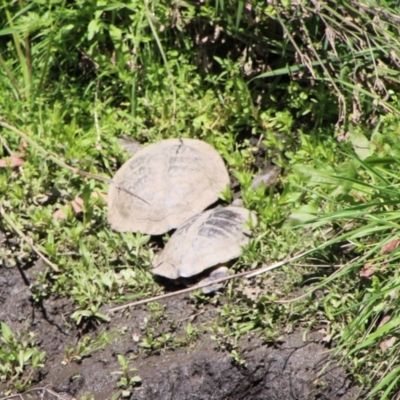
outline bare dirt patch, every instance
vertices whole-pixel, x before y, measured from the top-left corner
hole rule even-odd
[[[14,332],[31,331],[36,334],[38,344],[46,353],[45,368],[35,376],[37,387],[46,387],[54,392],[45,394],[48,399],[65,399],[78,398],[89,392],[97,400],[108,400],[117,390],[116,384],[119,378],[111,372],[121,370],[117,360],[118,353],[134,359],[130,364],[138,370],[134,373],[142,378],[142,384],[132,391],[131,400],[172,399],[176,400],[205,399],[305,399],[354,399],[357,391],[350,383],[343,368],[332,362],[321,376],[320,373],[329,360],[329,354],[317,334],[311,334],[304,343],[302,330],[286,336],[273,345],[263,343],[254,336],[250,336],[240,342],[245,365],[234,363],[228,351],[220,351],[204,329],[199,337],[188,345],[174,350],[163,350],[144,353],[139,346],[140,341],[132,340],[135,335],[140,337],[144,322],[151,317],[146,308],[142,307],[115,315],[110,323],[97,326],[88,334],[94,337],[107,332],[111,338],[107,346],[99,350],[90,352],[78,362],[67,358],[66,347],[76,348],[83,333],[75,327],[69,317],[74,308],[72,301],[67,298],[52,298],[38,305],[32,303],[28,284],[42,267],[39,263],[28,269],[20,271],[16,268],[0,268],[0,320],[6,322]],[[172,320],[184,321],[193,316],[193,308],[188,296],[183,295],[165,300],[165,315],[159,329]],[[218,313],[217,307],[210,304],[191,322],[195,326],[202,327]],[[24,399],[40,398],[40,390],[24,395]],[[5,396],[6,385],[0,386],[0,395]]]

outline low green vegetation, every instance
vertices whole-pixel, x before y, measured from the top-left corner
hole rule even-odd
[[[251,331],[270,342],[300,326],[304,330],[321,329],[327,343],[334,345],[335,355],[372,398],[390,399],[400,389],[399,340],[399,278],[400,130],[400,38],[398,1],[267,2],[238,0],[193,2],[88,0],[47,2],[5,1],[0,7],[0,173],[0,261],[3,269],[31,263],[44,256],[49,262],[30,287],[34,303],[56,296],[68,296],[76,307],[70,322],[82,329],[109,321],[101,307],[163,294],[164,287],[155,282],[149,270],[157,248],[148,235],[112,232],[106,222],[107,181],[128,157],[116,140],[122,134],[146,144],[170,137],[202,138],[216,148],[240,186],[245,206],[256,212],[259,220],[254,237],[232,270],[250,270],[311,249],[318,249],[304,259],[248,281],[229,281],[223,293],[210,298],[197,291],[191,295],[193,309],[198,312],[211,303],[219,309],[219,316],[206,327],[185,323],[185,335],[178,337],[173,322],[166,323],[161,303],[147,305],[151,316],[140,346],[149,352],[185,346],[206,331],[220,347],[229,351],[236,362],[243,363],[236,340]],[[2,322],[0,379],[21,391],[31,384],[32,374],[46,361],[31,332],[25,339]],[[272,163],[283,168],[275,187],[250,189],[251,178],[265,165]],[[133,375],[128,361],[120,354],[120,396],[127,397],[139,378]],[[83,339],[81,347],[66,350],[66,362],[76,361],[98,347],[95,339]],[[229,202],[233,193],[224,193],[223,200]]]
[[[112,372],[120,377],[117,386],[122,389],[116,393],[112,398],[112,400],[117,400],[120,398],[130,398],[132,393],[131,390],[134,386],[141,383],[141,378],[135,374],[133,377],[132,373],[136,371],[136,368],[130,368],[130,361],[121,355],[117,355],[118,361],[121,367],[121,371]]]
[[[30,332],[17,335],[13,333],[8,325],[1,321],[1,333],[0,340],[1,344],[0,351],[0,381],[6,380],[18,390],[23,390],[32,383],[34,376],[43,365],[46,353],[38,349],[34,333]]]

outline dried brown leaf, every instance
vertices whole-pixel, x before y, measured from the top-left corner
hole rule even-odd
[[[378,326],[378,329],[388,322],[389,321],[391,317],[389,315],[385,315],[380,322]]]
[[[389,337],[389,338],[385,340],[380,343],[380,347],[382,351],[386,351],[392,347],[396,341],[396,337],[392,336]]]
[[[67,218],[67,216],[61,209],[57,209],[53,214],[53,218],[56,220],[63,220]]]
[[[328,334],[321,339],[323,341],[321,342],[330,343],[332,340],[332,334]]]
[[[376,268],[372,263],[368,263],[364,265],[359,274],[359,276],[363,278],[367,278],[367,279],[374,275]]]
[[[400,239],[395,239],[393,240],[384,246],[383,246],[381,250],[381,254],[386,254],[391,252],[396,248],[398,247],[400,243]]]
[[[1,159],[0,160],[0,167],[3,168],[13,168],[22,166],[25,162],[23,159],[14,155],[12,155],[12,156]]]
[[[83,210],[84,202],[82,198],[78,197],[76,197],[71,203],[71,205],[73,209],[76,214],[81,213]]]

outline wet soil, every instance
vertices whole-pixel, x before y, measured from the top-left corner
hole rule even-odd
[[[75,306],[69,298],[55,298],[45,300],[41,305],[33,305],[28,284],[43,267],[39,262],[23,271],[16,268],[0,268],[0,320],[6,322],[14,332],[30,331],[35,332],[39,347],[46,352],[45,367],[35,376],[37,389],[17,398],[30,399],[67,399],[78,398],[89,392],[97,400],[109,400],[117,390],[118,375],[112,373],[121,369],[117,359],[118,353],[132,359],[131,366],[137,369],[133,374],[141,377],[142,384],[133,390],[130,399],[143,400],[248,399],[295,400],[320,399],[355,399],[357,390],[346,376],[345,370],[333,362],[329,363],[329,351],[322,343],[318,333],[308,334],[307,341],[303,340],[304,331],[300,330],[280,338],[279,343],[265,344],[255,336],[248,336],[240,342],[240,352],[245,362],[243,366],[234,362],[229,352],[221,350],[211,338],[211,334],[204,328],[206,322],[218,314],[218,304],[209,304],[197,315],[188,296],[184,295],[166,300],[160,330],[173,321],[178,321],[178,327],[186,325],[189,320],[194,327],[199,329],[201,335],[183,347],[144,353],[139,346],[147,322],[154,317],[143,307],[115,314],[110,323],[99,325],[86,335],[108,334],[112,338],[104,349],[90,352],[78,362],[66,353],[67,346],[76,349],[83,332],[76,329],[70,318]],[[0,397],[5,395],[6,384],[0,387]]]

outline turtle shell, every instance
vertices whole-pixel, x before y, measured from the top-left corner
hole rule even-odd
[[[256,224],[256,217],[247,209],[240,207],[229,206],[225,208],[220,207],[203,212],[186,221],[172,236],[161,253],[152,271],[154,274],[171,279],[186,278],[196,275],[213,266],[227,262],[238,257],[242,254],[242,246],[247,244],[251,235],[250,231],[243,226],[248,222]]]
[[[202,211],[217,200],[219,195],[229,183],[229,175],[222,159],[215,149],[205,142],[193,139],[168,139],[148,146],[135,153],[117,172],[109,188],[108,197],[108,221],[113,229],[122,232],[126,231],[139,232],[154,235],[158,235],[178,227],[186,220]]]

